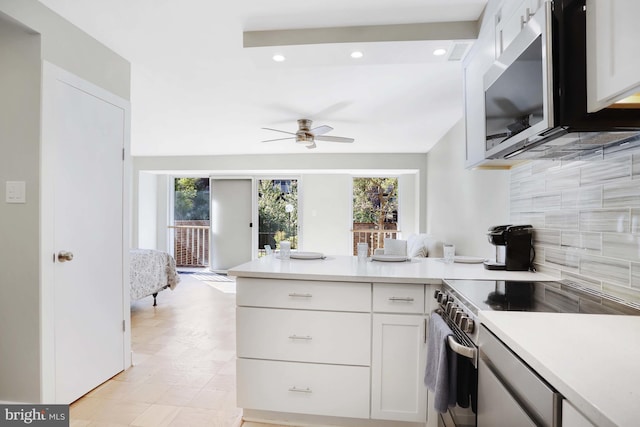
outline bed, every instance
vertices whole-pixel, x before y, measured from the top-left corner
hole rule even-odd
[[[158,293],[163,290],[168,288],[173,290],[176,287],[180,280],[176,267],[175,259],[166,252],[148,249],[130,249],[130,296],[131,302],[152,295],[154,299],[153,306],[157,305],[156,298]]]

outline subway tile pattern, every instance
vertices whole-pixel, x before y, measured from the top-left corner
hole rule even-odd
[[[640,304],[640,149],[618,153],[613,156],[586,161],[561,162],[555,161],[531,161],[512,168],[510,187],[510,222],[516,224],[531,224],[534,228],[535,261],[537,270],[554,274],[588,288],[604,292],[623,301]]]

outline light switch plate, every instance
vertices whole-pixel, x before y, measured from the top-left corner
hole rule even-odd
[[[23,181],[6,181],[6,203],[26,203],[26,183]]]

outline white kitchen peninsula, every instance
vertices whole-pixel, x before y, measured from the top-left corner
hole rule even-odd
[[[465,279],[546,281],[555,279],[540,273],[495,271],[485,270],[482,264],[446,264],[437,258],[418,258],[403,262],[358,261],[354,256],[330,256],[320,260],[281,260],[271,255],[233,268],[227,274],[237,276],[237,386],[238,406],[243,408],[246,420],[365,427],[404,427],[435,426],[437,417],[428,415],[427,394],[423,381],[426,358],[426,334],[429,313],[436,307],[432,295],[443,279]]]

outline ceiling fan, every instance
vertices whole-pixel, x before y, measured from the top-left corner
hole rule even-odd
[[[315,141],[325,141],[345,143],[350,143],[354,142],[354,138],[324,135],[334,129],[331,126],[324,125],[312,128],[312,120],[306,119],[297,120],[299,129],[296,133],[269,128],[262,128],[262,129],[285,133],[294,136],[290,137],[273,139],[262,141],[263,142],[271,142],[291,139],[295,139],[296,143],[304,144],[309,149],[317,148]]]

